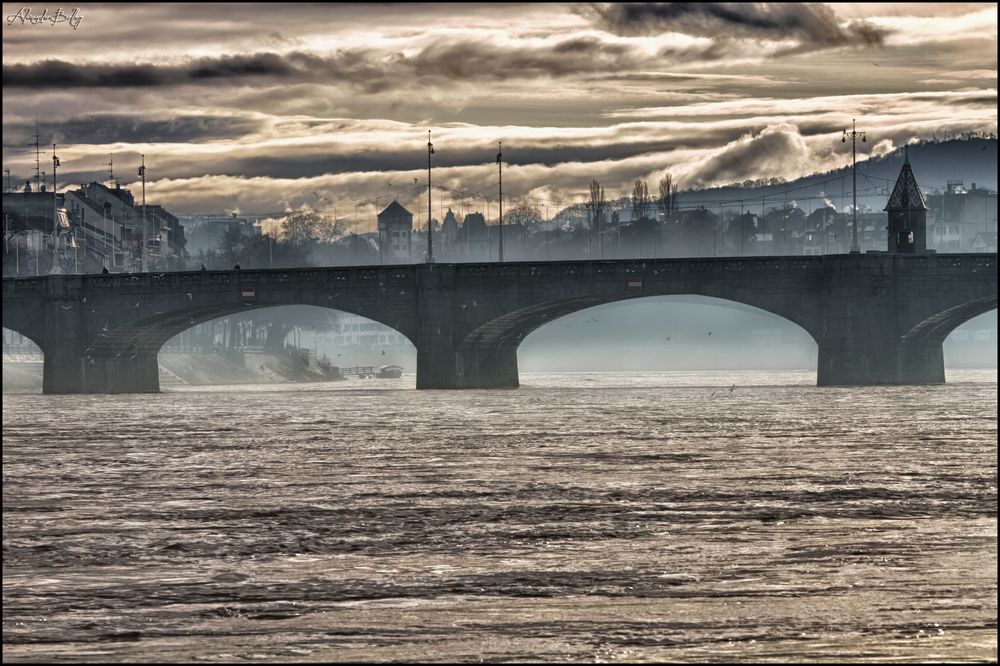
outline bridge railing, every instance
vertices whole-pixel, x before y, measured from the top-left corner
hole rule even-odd
[[[60,275],[3,279],[3,296],[65,293],[76,288],[117,290],[137,288],[144,289],[222,288],[245,285],[291,286],[312,283],[330,285],[378,286],[416,282],[421,271],[453,270],[456,281],[479,282],[483,280],[518,281],[572,280],[584,277],[593,278],[682,273],[753,273],[762,271],[807,270],[831,263],[850,262],[852,266],[876,268],[892,266],[915,270],[929,269],[980,272],[997,271],[997,253],[927,254],[894,254],[873,252],[859,255],[785,256],[588,260],[537,262],[426,264],[214,271],[194,271],[130,274]]]

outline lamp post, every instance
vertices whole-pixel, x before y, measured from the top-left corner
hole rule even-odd
[[[503,217],[502,194],[502,142],[498,141],[498,152],[496,160],[498,165],[499,183],[499,230],[498,253],[498,261],[502,264],[504,260],[503,251]]]
[[[53,220],[54,224],[53,229],[53,254],[54,262],[57,262],[57,249],[58,223],[58,203],[56,191],[57,191],[57,169],[61,164],[59,159],[56,154],[56,144],[53,144],[52,164],[53,180]]]
[[[432,222],[431,213],[432,209],[431,200],[431,156],[435,153],[430,139],[431,131],[428,129],[428,141],[427,145],[428,149],[428,233],[427,243],[428,247],[427,256],[427,263],[434,263],[432,241]]]
[[[857,228],[857,209],[856,186],[856,147],[857,137],[861,138],[862,143],[866,142],[865,133],[856,131],[856,121],[852,118],[852,130],[849,134],[846,129],[843,130],[842,143],[845,143],[849,137],[852,142],[852,193],[853,197],[852,212],[853,221],[852,228],[852,241],[850,251],[851,254],[861,254],[860,246],[858,241]]]
[[[142,229],[140,245],[140,270],[145,273],[147,269],[146,262],[146,241],[147,237],[146,224],[146,211],[145,188],[145,176],[144,153],[141,157],[141,165],[138,171],[138,175],[142,177]]]

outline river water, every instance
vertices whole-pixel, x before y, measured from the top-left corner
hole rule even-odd
[[[523,375],[519,391],[414,392],[412,378],[291,386],[182,388],[156,395],[80,396],[4,395],[3,416],[3,661],[735,661],[995,661],[997,657],[997,376],[991,371],[949,371],[947,386],[818,389],[813,372]]]

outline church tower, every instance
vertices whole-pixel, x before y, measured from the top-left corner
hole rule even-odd
[[[911,253],[926,251],[926,215],[928,207],[914,176],[906,150],[904,163],[885,209],[888,213],[888,252]]]

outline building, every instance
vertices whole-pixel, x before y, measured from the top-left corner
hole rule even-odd
[[[449,207],[445,216],[441,229],[439,238],[441,239],[442,249],[450,254],[454,251],[459,230],[459,226],[455,214]]]
[[[412,243],[413,215],[394,199],[377,217],[378,221],[379,243],[382,255],[382,260],[387,263],[404,263],[412,260]]]
[[[95,182],[61,193],[45,192],[4,192],[3,201],[5,230],[13,241],[15,257],[5,257],[5,274],[85,273],[100,272],[105,268],[112,271],[166,270],[179,267],[185,256],[185,236],[178,220],[161,206],[151,205],[136,205],[132,193],[116,184],[113,188]],[[45,245],[37,261],[30,256],[31,247]],[[17,266],[12,271],[7,268],[7,259],[13,260]],[[26,257],[20,256],[21,245],[30,254]],[[21,236],[34,238],[22,244]]]
[[[903,165],[885,209],[888,214],[888,252],[912,253],[917,252],[925,252],[927,248],[926,237],[926,220],[928,207],[911,168],[907,152]]]
[[[953,252],[974,250],[973,245],[977,236],[982,233],[997,233],[997,192],[979,187],[974,182],[967,190],[962,180],[949,180],[944,191],[931,194],[926,198],[929,209],[927,231],[928,244],[939,251]]]
[[[456,235],[456,240],[454,248],[454,254],[472,261],[485,261],[491,259],[491,239],[489,231],[484,215],[480,212],[473,212],[465,215],[463,222]]]

